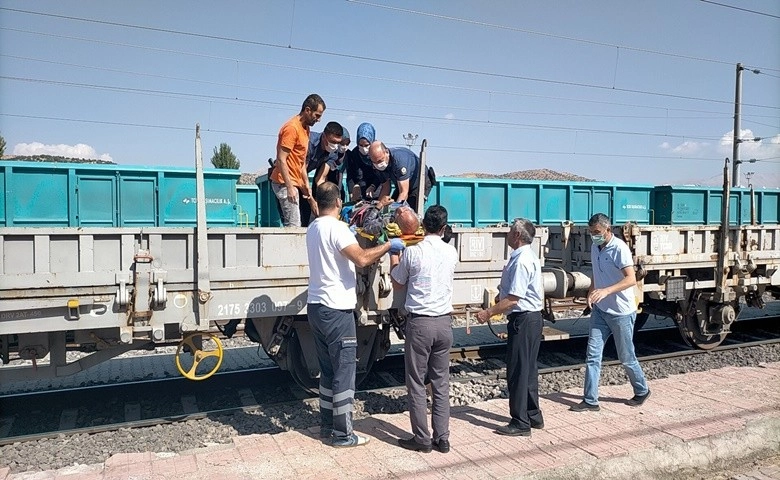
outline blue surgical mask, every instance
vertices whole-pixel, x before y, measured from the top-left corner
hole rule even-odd
[[[591,238],[594,245],[600,246],[604,244],[605,242],[605,236],[603,235],[591,235]]]

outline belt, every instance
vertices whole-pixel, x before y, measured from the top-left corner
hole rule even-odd
[[[419,318],[417,317],[424,318],[439,318],[445,316],[450,316],[452,312],[441,315],[426,315],[414,313],[410,313],[410,316],[414,318]]]
[[[519,312],[513,312],[506,316],[509,317],[516,317],[521,315],[525,315],[535,313],[541,312],[539,311],[523,311]]]

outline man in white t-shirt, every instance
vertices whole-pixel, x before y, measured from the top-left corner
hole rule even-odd
[[[372,264],[388,252],[401,252],[405,244],[399,239],[368,249],[361,248],[347,224],[338,219],[342,206],[338,186],[326,181],[317,188],[316,199],[320,215],[307,227],[306,240],[310,273],[307,303],[308,320],[313,332],[321,372],[319,387],[321,418],[320,436],[324,439],[331,439],[331,444],[336,447],[350,447],[368,443],[368,438],[353,434],[352,422],[353,400],[355,385],[357,342],[354,312],[357,303],[355,266],[364,267]]]

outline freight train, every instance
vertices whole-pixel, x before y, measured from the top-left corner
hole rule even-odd
[[[5,364],[17,359],[32,360],[33,366],[8,365],[0,368],[0,382],[70,375],[131,350],[178,343],[179,370],[190,379],[203,380],[216,372],[223,354],[216,328],[237,320],[246,321],[245,331],[304,388],[315,388],[319,374],[313,339],[306,320],[307,266],[304,228],[279,228],[276,208],[266,177],[260,177],[256,186],[236,186],[239,171],[203,169],[197,134],[195,169],[0,161],[0,357]],[[723,188],[577,182],[440,178],[426,203],[446,206],[460,260],[454,279],[454,308],[465,312],[485,306],[493,297],[509,252],[505,242],[509,222],[516,217],[527,217],[538,226],[533,248],[542,260],[548,315],[552,299],[585,296],[590,284],[591,261],[587,219],[598,211],[611,216],[614,233],[626,241],[633,253],[643,314],[664,314],[674,319],[687,342],[705,350],[721,344],[743,305],[758,307],[780,291],[780,190],[729,189],[727,166]],[[358,372],[361,377],[390,349],[390,331],[401,323],[403,299],[392,291],[387,256],[372,266],[357,269],[358,301],[355,312],[358,335]],[[69,362],[67,351],[89,353]]]

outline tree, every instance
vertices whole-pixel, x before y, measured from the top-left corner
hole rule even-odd
[[[225,143],[221,143],[219,147],[214,147],[213,154],[211,161],[215,168],[230,169],[239,169],[240,165],[240,162],[234,154],[233,154],[229,145]]]
[[[6,142],[3,136],[1,134],[0,137],[0,156],[3,156],[4,154],[5,149],[6,145]]]

